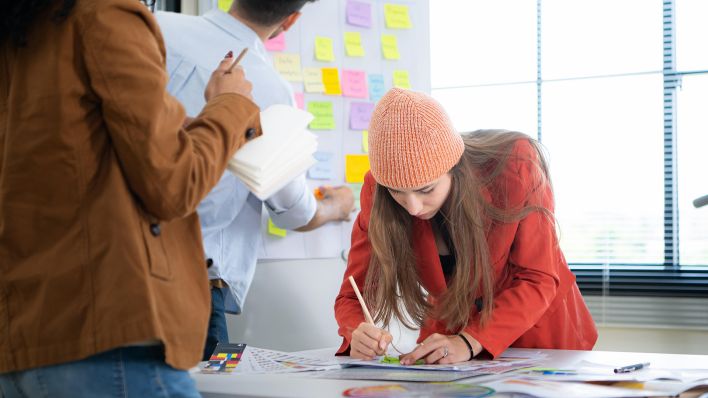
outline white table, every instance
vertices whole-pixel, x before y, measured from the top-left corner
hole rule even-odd
[[[237,375],[214,375],[193,373],[192,377],[196,380],[198,390],[207,398],[238,397],[293,397],[324,398],[341,397],[344,390],[352,387],[394,383],[385,381],[339,380],[312,378],[304,373]],[[665,369],[687,369],[692,368],[708,370],[708,355],[687,355],[615,352],[592,351],[549,350],[540,350],[549,355],[538,366],[561,368],[571,366],[581,361],[620,366],[637,363],[650,362],[652,368]],[[463,380],[469,382],[483,382],[499,376],[483,376]],[[314,350],[310,353],[321,355],[324,351],[334,353],[334,348]]]

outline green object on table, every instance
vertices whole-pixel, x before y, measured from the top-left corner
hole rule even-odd
[[[400,359],[397,357],[385,355],[380,361],[381,363],[396,364],[400,364]],[[422,359],[420,359],[416,361],[414,365],[422,365],[426,362]]]

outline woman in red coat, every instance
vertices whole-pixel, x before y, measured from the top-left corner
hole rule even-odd
[[[504,131],[479,131],[463,136],[457,134],[441,105],[425,94],[393,88],[382,98],[372,116],[369,133],[371,172],[367,174],[361,194],[361,211],[354,225],[349,261],[335,306],[335,315],[344,341],[338,353],[368,360],[385,353],[392,336],[385,330],[393,317],[420,331],[417,348],[401,357],[402,364],[411,364],[422,357],[428,363],[454,363],[468,360],[481,354],[496,357],[509,347],[573,349],[591,349],[597,338],[596,328],[560,248],[556,231],[552,190],[545,159],[536,141],[520,133]],[[354,276],[376,321],[383,329],[365,322],[361,307],[347,278]]]

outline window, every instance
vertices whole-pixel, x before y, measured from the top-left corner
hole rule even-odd
[[[557,205],[556,214],[561,230],[561,246],[585,293],[632,295],[708,296],[708,207],[695,209],[691,201],[708,193],[708,168],[704,160],[708,151],[708,51],[708,3],[702,0],[595,0],[591,1],[541,0],[530,2],[503,0],[488,2],[461,0],[437,0],[430,3],[432,95],[444,105],[459,131],[487,128],[515,129],[539,138],[548,149]]]

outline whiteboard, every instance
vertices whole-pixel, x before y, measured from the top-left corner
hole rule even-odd
[[[302,68],[337,68],[342,83],[342,69],[366,72],[367,77],[372,74],[382,75],[385,91],[393,87],[393,75],[395,70],[407,70],[412,90],[430,93],[430,60],[429,5],[427,0],[404,0],[392,1],[370,0],[356,0],[355,3],[364,3],[370,5],[371,27],[358,26],[347,23],[347,3],[354,0],[321,0],[304,5],[300,19],[285,34],[285,49],[270,52],[271,56],[278,54],[299,54]],[[311,190],[322,185],[345,185],[345,155],[350,154],[365,154],[362,142],[362,130],[350,130],[350,107],[352,102],[373,102],[367,95],[366,99],[306,92],[303,82],[290,81],[295,93],[303,93],[306,110],[309,101],[330,101],[333,106],[335,126],[334,130],[312,131],[317,135],[319,144],[318,151],[331,154],[331,178],[320,180],[308,179]],[[261,232],[263,236],[258,259],[296,259],[340,257],[349,248],[352,226],[357,214],[353,213],[350,222],[329,223],[313,231],[305,233],[287,231],[285,238],[268,233],[268,213],[264,211]],[[394,29],[386,26],[384,8],[386,4],[407,6],[411,24],[410,29]],[[344,32],[359,32],[364,50],[364,57],[352,57],[345,55]],[[333,42],[334,61],[321,61],[315,58],[315,37],[331,38]],[[380,39],[383,34],[396,36],[400,58],[393,60],[384,58]],[[200,11],[217,6],[218,0],[200,0]]]

